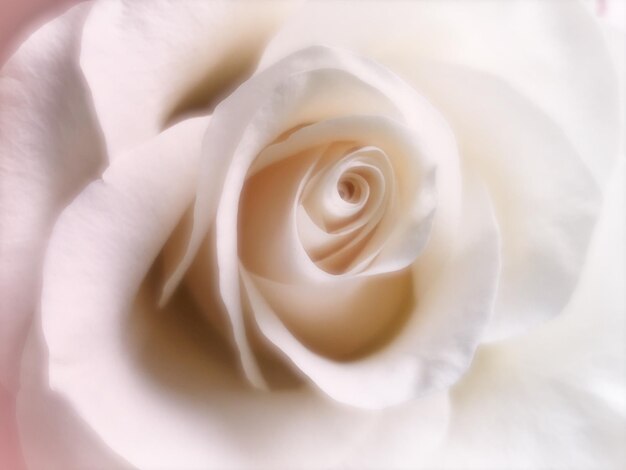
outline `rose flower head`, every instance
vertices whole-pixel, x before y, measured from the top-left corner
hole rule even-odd
[[[623,50],[623,33],[609,29],[584,2],[524,0],[497,1],[291,1],[103,0],[68,6],[24,40],[0,71],[0,469],[310,469],[359,468],[462,469],[622,468],[625,463],[624,316],[622,115],[618,57]]]

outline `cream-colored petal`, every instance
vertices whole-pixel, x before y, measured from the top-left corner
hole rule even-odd
[[[128,355],[121,354],[117,346],[125,341],[127,316],[139,286],[174,227],[192,201],[202,136],[206,129],[208,118],[198,118],[180,123],[133,151],[132,155],[114,162],[100,179],[90,184],[64,211],[55,225],[46,256],[41,303],[41,322],[48,351],[43,367],[48,370],[50,389],[55,392],[109,445],[108,437],[98,425],[98,419],[105,410],[105,420],[114,415],[123,420],[135,419],[134,408],[125,406],[127,398],[119,394],[112,370],[106,369],[103,375],[94,376],[93,372],[102,364],[111,364],[113,360],[129,361]],[[41,439],[33,406],[43,407],[41,413],[50,412],[50,421],[45,417],[46,432],[63,432],[63,405],[54,405],[57,398],[49,394],[41,382],[35,382],[31,390],[34,394],[32,403],[26,394],[22,400],[23,413],[20,422],[25,438]],[[116,395],[115,409],[103,409],[95,389],[112,391]],[[42,380],[34,369],[24,362],[24,379]],[[47,450],[34,457],[44,465]]]
[[[623,468],[626,463],[626,452],[623,444],[626,437],[626,352],[624,348],[626,333],[624,287],[624,162],[617,169],[608,191],[606,203],[592,243],[589,259],[578,287],[563,315],[527,335],[481,348],[467,376],[452,391],[452,416],[447,443],[442,447],[439,457],[430,464],[432,468],[500,469],[505,468],[605,469]]]
[[[253,285],[245,285],[261,295],[253,294],[252,310],[255,315],[261,298],[302,345],[323,357],[341,361],[350,361],[372,354],[388,344],[407,320],[407,316],[413,313],[415,302],[410,270],[406,270],[374,276],[343,278],[321,282],[299,280],[291,283],[282,283],[259,276],[249,275]]]
[[[424,59],[465,66],[495,75],[526,95],[564,130],[565,134],[599,183],[605,181],[618,154],[621,129],[620,113],[615,100],[620,88],[600,25],[579,1],[512,0],[430,1],[357,2],[344,0],[333,2],[309,2],[292,17],[271,42],[262,59],[261,66],[266,66],[294,51],[311,45],[322,44],[349,49],[377,60],[403,76],[410,76],[414,66]]]
[[[404,405],[391,408],[381,411],[378,419],[365,438],[346,455],[338,468],[379,470],[383,468],[391,470],[433,470],[431,457],[445,440],[448,423],[448,416],[443,412],[446,394],[442,393],[436,393],[418,400],[411,401]]]
[[[233,1],[158,0],[104,0],[96,3],[85,25],[81,51],[81,63],[93,95],[96,108],[103,129],[110,158],[114,158],[123,151],[153,136],[189,111],[205,113],[251,74],[265,43],[296,3],[289,1],[239,2]]]
[[[43,255],[52,226],[60,211],[90,179],[97,177],[105,158],[98,126],[93,113],[90,96],[77,63],[81,28],[90,6],[82,4],[53,20],[34,33],[16,52],[2,68],[0,77],[0,298],[0,383],[10,391],[14,390],[21,351],[37,301],[40,288]]]
[[[502,277],[494,316],[487,335],[491,341],[524,332],[529,328],[558,315],[566,304],[575,288],[586,257],[587,248],[601,203],[601,191],[577,152],[560,129],[536,106],[496,77],[467,69],[435,63],[428,63],[416,69],[415,79],[447,117],[458,138],[462,155],[466,164],[481,174],[492,196],[502,236]]]
[[[251,277],[244,273],[243,277],[255,321],[263,334],[278,350],[320,390],[339,402],[368,409],[381,409],[422,397],[433,391],[447,387],[459,379],[468,367],[483,330],[489,320],[496,291],[499,267],[499,244],[497,230],[490,205],[484,193],[476,186],[468,183],[465,188],[462,226],[463,236],[458,237],[456,245],[449,247],[450,261],[425,282],[420,273],[418,261],[415,271],[419,279],[415,288],[416,306],[398,335],[387,347],[366,357],[347,362],[333,361],[307,348],[285,325],[263,296]]]
[[[23,451],[26,468],[30,470],[77,470],[87,468],[97,470],[131,470],[131,465],[118,455],[104,443],[92,426],[81,417],[79,412],[63,394],[51,389],[48,380],[49,357],[41,327],[40,316],[36,315],[25,345],[21,366],[21,378],[20,389],[17,397],[16,412],[19,435],[19,446]],[[128,410],[117,409],[118,414],[127,414]]]
[[[157,310],[155,304],[156,285],[147,280],[132,307],[117,318],[117,329],[102,328],[97,317],[89,317],[90,324],[76,333],[92,337],[95,348],[92,356],[79,355],[73,363],[73,379],[66,375],[64,383],[81,381],[87,421],[105,443],[137,468],[232,469],[277,469],[300,468],[311,469],[345,467],[364,455],[373,454],[369,444],[378,428],[392,427],[396,421],[417,444],[410,442],[386,441],[378,456],[398,452],[427,454],[443,438],[448,416],[447,394],[435,394],[423,400],[399,407],[391,414],[359,410],[331,401],[292,379],[280,388],[268,393],[252,389],[238,371],[238,360],[227,343],[206,324],[204,312],[196,311],[192,302],[178,293],[164,310]],[[267,365],[278,378],[290,376],[275,361]]]

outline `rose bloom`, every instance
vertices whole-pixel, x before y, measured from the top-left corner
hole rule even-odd
[[[575,1],[246,2],[105,0],[76,5],[35,31],[4,65],[0,77],[0,467],[7,469],[442,468],[514,469],[623,468],[626,408],[624,334],[620,83],[612,55],[619,52],[589,8]]]

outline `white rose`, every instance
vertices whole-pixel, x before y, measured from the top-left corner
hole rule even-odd
[[[315,2],[299,5],[284,2],[106,1],[77,6],[35,32],[6,64],[0,77],[1,264],[0,397],[0,456],[9,468],[614,468],[624,463],[624,353],[621,178],[611,185],[592,249],[588,249],[620,144],[619,87],[601,29],[585,7],[574,2]]]

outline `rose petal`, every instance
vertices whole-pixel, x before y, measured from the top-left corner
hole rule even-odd
[[[386,449],[372,449],[370,444],[374,430],[392,427],[403,430],[413,441],[385,442],[387,452],[396,451],[405,455],[424,454],[441,441],[446,427],[448,406],[446,394],[434,394],[423,401],[406,404],[390,414],[365,412],[342,406],[319,396],[307,387],[290,384],[286,389],[265,393],[251,388],[238,372],[238,361],[222,338],[209,328],[202,313],[195,310],[193,304],[178,293],[162,312],[155,308],[156,285],[148,281],[143,287],[132,310],[111,312],[116,328],[102,327],[111,320],[90,315],[74,334],[91,341],[89,355],[77,350],[69,366],[64,368],[62,381],[57,367],[53,385],[74,407],[104,441],[137,468],[183,468],[187,469],[230,468],[234,469],[305,468],[317,469],[349,464],[368,455],[380,459]]]
[[[234,2],[207,2],[191,0],[166,0],[132,1],[107,0],[96,3],[85,25],[81,54],[81,63],[93,94],[96,108],[105,136],[110,158],[114,158],[123,150],[157,134],[182,112],[202,108],[236,86],[250,73],[266,41],[293,6],[293,2],[265,1],[261,4]]]
[[[22,371],[20,388],[17,401],[17,414],[19,433],[19,441],[29,470],[81,469],[86,468],[96,470],[130,470],[130,465],[121,459],[103,443],[101,439],[77,414],[75,409],[61,396],[50,389],[48,382],[48,357],[40,323],[36,321],[30,331],[25,345],[21,367]]]
[[[49,387],[61,394],[81,416],[91,423],[100,403],[90,391],[91,387],[114,389],[118,384],[104,375],[94,379],[91,369],[118,353],[115,347],[121,340],[119,327],[131,305],[139,286],[170,233],[192,200],[201,139],[208,122],[207,118],[197,118],[178,124],[110,166],[101,179],[88,186],[65,210],[55,225],[46,257],[41,308],[43,329],[49,350]],[[51,407],[50,426],[62,433],[64,424],[55,416],[57,405],[45,405],[46,390],[34,384],[33,406]],[[35,417],[26,413],[25,436],[37,431]],[[127,417],[119,410],[133,410],[117,400],[115,415]],[[24,398],[25,413],[30,410],[30,398]],[[34,372],[26,366],[25,377]],[[110,337],[110,331],[115,331],[118,336]],[[39,400],[37,393],[44,395]]]
[[[392,161],[382,148],[361,145],[357,148],[348,149],[333,160],[326,158],[315,165],[321,170],[311,178],[301,181],[301,191],[294,206],[296,213],[294,218],[299,240],[313,261],[325,271],[339,275],[362,272],[382,250],[383,245],[388,242],[392,232],[407,215],[406,207],[418,204],[420,192],[427,192],[431,197],[427,198],[430,205],[425,212],[433,212],[435,190],[433,178],[425,184],[418,175],[423,177],[415,159],[408,164],[418,170],[410,172],[414,178],[410,186],[405,184],[401,191],[398,184],[401,179],[395,177]],[[428,235],[430,226],[423,214],[419,214],[413,223],[422,227],[411,227],[414,231],[422,233],[424,240]],[[414,250],[403,250],[403,261],[410,264],[424,247],[424,243],[413,246]],[[401,205],[406,209],[402,213],[398,210]],[[399,201],[399,195],[405,196]],[[240,227],[242,233],[246,228]],[[264,180],[260,175],[257,179]],[[251,184],[247,181],[246,188]]]
[[[438,393],[392,408],[380,412],[377,421],[371,427],[371,431],[361,440],[360,445],[356,446],[346,454],[338,468],[352,468],[377,470],[382,469],[416,469],[433,470],[430,457],[438,446],[445,441],[448,419],[445,406],[446,394]]]
[[[466,378],[453,391],[452,414],[448,443],[441,448],[440,460],[434,460],[432,466],[438,468],[474,468],[479,469],[524,468],[552,468],[585,469],[623,468],[626,461],[624,442],[626,438],[626,378],[624,374],[626,330],[624,287],[624,167],[622,161],[607,193],[607,201],[593,241],[588,262],[576,293],[563,315],[528,335],[486,347],[480,351]]]
[[[449,248],[451,258],[441,274],[437,273],[425,282],[422,276],[430,274],[427,266],[418,270],[416,289],[417,306],[397,338],[384,349],[364,358],[342,363],[330,360],[313,352],[302,344],[283,324],[258,290],[251,278],[244,272],[242,276],[257,325],[266,338],[316,386],[336,401],[368,409],[381,409],[423,396],[435,390],[448,386],[458,379],[468,366],[483,329],[490,317],[495,294],[499,267],[499,240],[491,207],[483,192],[468,180],[464,195],[463,236],[457,238],[457,245]]]
[[[80,30],[89,7],[81,4],[36,31],[6,64],[0,74],[0,198],[2,206],[0,213],[0,289],[2,296],[0,308],[0,384],[13,391],[22,347],[31,317],[37,302],[44,249],[53,223],[60,210],[88,181],[96,176],[104,158],[98,126],[93,114],[89,94],[77,64]]]
[[[300,342],[313,351],[328,358],[343,360],[349,360],[366,355],[386,343],[404,322],[413,305],[411,273],[404,270],[399,272],[385,275],[338,279],[322,283],[316,282],[307,282],[281,283],[250,274],[250,279],[253,284],[252,288],[260,293],[267,304]],[[253,303],[252,310],[255,315],[257,305]]]
[[[495,77],[465,68],[430,63],[415,69],[415,79],[448,118],[459,140],[463,157],[485,180],[493,199],[502,236],[502,275],[494,316],[485,339],[494,340],[520,333],[559,314],[571,296],[582,269],[588,245],[600,205],[601,193],[588,170],[561,130],[539,109],[514,90]]]
[[[366,7],[358,2],[309,2],[290,19],[272,41],[261,62],[261,67],[271,64],[296,50],[320,43],[353,50],[375,59],[401,74],[409,72],[422,59],[436,60],[483,70],[503,79],[527,96],[560,126],[598,182],[604,183],[618,154],[621,129],[619,110],[614,102],[620,88],[600,26],[579,1],[516,0],[502,2],[487,0],[474,0],[470,2],[440,1],[414,1],[370,2]]]
[[[268,394],[255,392],[237,375],[237,363],[219,337],[203,335],[206,326],[190,304],[171,302],[169,311],[156,312],[151,296],[140,295],[133,311],[123,308],[149,262],[127,264],[130,256],[152,259],[148,252],[160,242],[144,236],[167,228],[173,219],[158,212],[176,213],[174,209],[163,208],[162,200],[177,201],[176,193],[190,186],[176,176],[176,162],[188,154],[156,155],[152,152],[166,152],[170,146],[196,140],[191,136],[180,136],[177,126],[146,147],[142,154],[115,162],[106,175],[107,186],[95,182],[66,211],[55,231],[49,255],[43,311],[45,335],[50,349],[50,383],[118,454],[140,468],[171,467],[195,468],[228,467],[242,468],[299,465],[304,461],[314,469],[344,461],[354,447],[366,447],[373,424],[385,424],[391,418],[340,407],[304,389]],[[407,432],[421,443],[399,443],[403,452],[424,451],[440,438],[445,427],[447,403],[445,397],[434,396],[426,401],[407,405],[402,412]],[[173,185],[154,186],[156,173]],[[266,433],[266,423],[272,423],[272,433]],[[120,409],[132,410],[132,414],[120,413]],[[89,292],[96,292],[100,295],[90,298]]]

